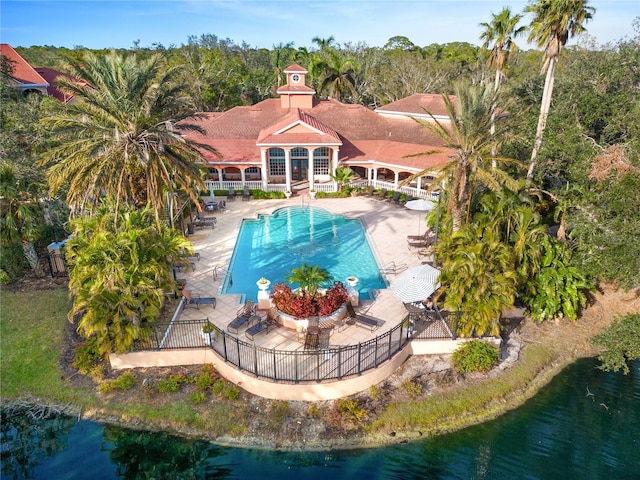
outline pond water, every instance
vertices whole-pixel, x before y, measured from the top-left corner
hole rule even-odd
[[[222,447],[205,442],[181,439],[168,435],[134,431],[61,416],[53,419],[34,421],[23,415],[2,418],[1,466],[3,479],[135,479],[142,478],[171,479],[333,479],[600,479],[640,479],[640,362],[635,362],[629,375],[600,372],[595,359],[583,359],[568,367],[533,398],[520,407],[490,422],[438,437],[417,442],[372,449],[322,452],[280,452]]]
[[[288,274],[303,263],[318,265],[327,270],[333,278],[346,284],[346,277],[355,276],[359,279],[358,290],[360,298],[369,298],[369,291],[373,289],[385,289],[386,285],[381,277],[379,268],[365,234],[364,227],[359,220],[332,214],[323,209],[314,207],[287,207],[278,210],[272,215],[261,215],[256,219],[245,219],[242,223],[229,267],[229,273],[222,287],[223,293],[238,293],[253,301],[257,300],[257,281],[264,276],[273,283],[284,282]]]

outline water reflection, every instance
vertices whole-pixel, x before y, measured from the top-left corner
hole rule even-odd
[[[164,434],[133,431],[60,416],[38,420],[26,414],[12,415],[2,412],[1,436],[2,474],[3,479],[162,479],[282,479],[303,477],[307,479],[464,479],[529,478],[534,479],[599,478],[624,479],[638,478],[640,468],[640,362],[636,362],[629,376],[598,371],[595,360],[583,360],[566,369],[535,397],[520,408],[490,422],[447,435],[410,444],[394,445],[385,448],[323,452],[275,452],[264,450],[227,448],[200,441],[181,439]]]

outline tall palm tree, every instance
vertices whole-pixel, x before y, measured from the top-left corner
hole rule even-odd
[[[20,243],[24,254],[32,269],[37,276],[44,276],[44,272],[33,243],[39,238],[44,220],[43,211],[37,199],[35,186],[26,179],[18,179],[11,164],[2,164],[0,168],[0,236],[3,245]]]
[[[293,48],[294,42],[289,42],[285,44],[281,42],[277,45],[273,45],[272,53],[274,70],[277,80],[277,88],[280,88],[282,81],[283,71],[290,60],[292,55],[297,52]]]
[[[356,74],[357,66],[354,60],[347,58],[342,58],[338,52],[333,50],[326,50],[324,56],[317,55],[312,59],[309,70],[312,77],[319,81],[319,92],[326,92],[332,97],[340,102],[344,95],[348,90],[354,99],[357,95],[355,87],[356,83]]]
[[[456,151],[450,161],[440,172],[432,184],[435,188],[444,182],[447,186],[447,209],[452,218],[452,233],[459,231],[463,223],[465,212],[469,211],[474,187],[478,182],[494,191],[505,185],[510,188],[515,188],[515,181],[499,168],[489,168],[487,161],[492,160],[491,153],[493,145],[500,140],[505,128],[499,129],[493,136],[490,129],[493,105],[497,104],[497,95],[490,86],[484,85],[473,86],[459,82],[455,87],[456,103],[447,95],[441,96],[451,125],[444,124],[428,111],[431,121],[415,120],[443,140],[444,145]],[[402,182],[407,183],[413,179],[426,174],[427,169],[413,175]],[[516,163],[513,159],[495,158],[498,163]],[[434,152],[427,151],[412,156],[428,155]]]
[[[86,204],[97,204],[104,194],[118,202],[130,201],[139,206],[150,204],[158,222],[167,191],[185,190],[197,205],[197,190],[203,188],[202,170],[198,163],[202,161],[201,149],[212,149],[186,140],[181,133],[191,130],[202,131],[200,127],[186,121],[192,114],[190,99],[182,94],[185,85],[176,82],[179,70],[166,67],[163,57],[157,53],[144,60],[135,55],[123,56],[113,52],[103,57],[88,53],[84,61],[73,65],[77,77],[87,82],[89,86],[70,79],[61,80],[60,87],[73,93],[80,101],[69,105],[60,105],[43,122],[51,133],[54,146],[45,152],[40,165],[50,165],[47,174],[52,194],[68,182],[67,203],[77,211]]]
[[[595,12],[595,8],[588,6],[588,0],[532,0],[530,4],[525,7],[525,12],[533,14],[533,19],[529,28],[530,32],[528,40],[545,49],[543,59],[542,73],[546,73],[542,99],[536,134],[526,179],[532,179],[538,156],[542,143],[542,138],[547,121],[554,84],[556,69],[561,50],[571,36],[575,36],[585,31],[583,24],[590,20]]]
[[[479,25],[485,29],[480,36],[480,40],[484,41],[483,48],[488,49],[491,45],[491,51],[488,60],[488,65],[496,71],[494,83],[494,91],[497,92],[503,77],[503,70],[511,55],[518,51],[518,47],[514,39],[524,33],[526,29],[524,26],[518,27],[518,24],[522,18],[521,14],[512,15],[509,7],[504,7],[502,11],[498,14],[492,14],[492,19],[490,23],[482,23]],[[495,105],[492,112],[491,135],[495,134]],[[494,168],[497,166],[495,160],[491,163]],[[496,156],[495,146],[491,156]]]

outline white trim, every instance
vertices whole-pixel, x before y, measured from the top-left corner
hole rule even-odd
[[[326,133],[310,125],[302,120],[296,120],[296,121],[281,129],[276,131],[271,135],[278,135],[283,133],[292,128],[299,125],[303,125],[307,127],[317,133],[321,135],[326,135]]]
[[[312,91],[295,91],[279,90],[278,93],[279,95],[283,94],[302,95],[315,95],[316,91],[312,89]]]
[[[278,142],[276,143],[257,143],[256,145],[261,147],[264,146],[274,147],[275,146],[294,146],[292,147],[299,146],[316,146],[316,148],[334,146],[341,146],[343,143],[324,143],[320,144],[314,143],[286,143]]]

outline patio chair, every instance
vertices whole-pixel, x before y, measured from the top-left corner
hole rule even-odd
[[[332,329],[328,328],[324,328],[320,330],[318,341],[318,347],[323,349],[329,347],[331,331]]]
[[[378,328],[378,320],[372,317],[356,313],[353,307],[350,302],[346,303],[347,312],[348,316],[355,322],[356,326],[360,326],[368,328],[372,331]]]
[[[231,201],[235,199],[235,195],[236,195],[234,187],[230,186],[228,190],[227,199],[227,200]]]
[[[248,186],[245,186],[243,190],[242,199],[243,201],[247,201],[250,200],[251,196],[251,194]]]
[[[267,314],[266,318],[260,321],[254,325],[248,328],[245,334],[249,339],[254,340],[254,337],[259,334],[265,332],[267,335],[271,329],[279,327],[279,316],[273,308]]]
[[[401,193],[400,191],[396,191],[393,196],[388,198],[387,201],[392,202],[398,204],[400,200]]]
[[[435,237],[426,237],[426,238],[419,240],[413,240],[407,239],[407,243],[408,249],[416,248],[423,249],[427,248],[431,246],[435,243]]]
[[[377,196],[376,197],[382,200],[386,200],[387,189],[383,187],[377,195],[375,193],[373,194]]]
[[[239,329],[241,328],[254,319],[255,315],[255,305],[253,301],[247,300],[245,303],[238,311],[235,318],[228,324],[227,329],[230,333],[238,333]]]
[[[216,298],[212,297],[202,297],[198,294],[194,294],[187,290],[183,290],[182,295],[185,300],[184,307],[185,309],[191,306],[195,307],[199,310],[199,305],[212,305],[215,310],[217,302]]]
[[[314,350],[318,349],[320,333],[311,333],[307,331],[305,338],[305,342],[304,347],[305,350]]]

